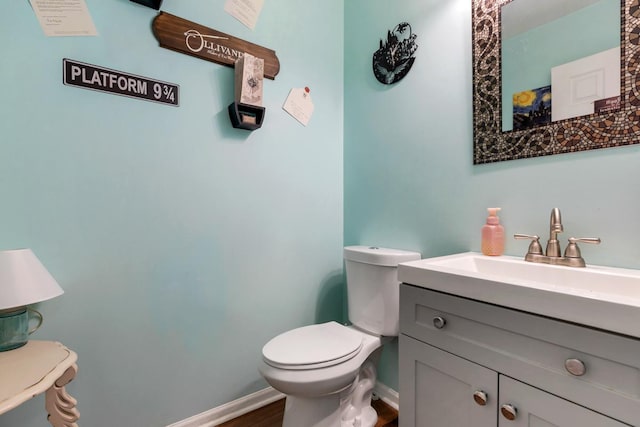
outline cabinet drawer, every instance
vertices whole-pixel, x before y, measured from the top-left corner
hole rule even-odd
[[[640,425],[640,340],[635,339],[510,309],[403,284],[401,288],[400,328],[402,333],[559,396],[632,425]],[[585,373],[580,376],[572,375],[565,366],[567,360],[575,360],[574,367],[584,366]]]

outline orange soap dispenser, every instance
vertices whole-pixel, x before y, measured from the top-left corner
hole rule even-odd
[[[486,223],[482,228],[482,233],[481,250],[484,255],[493,256],[498,256],[503,254],[504,250],[504,228],[500,223],[497,213],[502,208],[488,208],[489,215],[487,218]]]

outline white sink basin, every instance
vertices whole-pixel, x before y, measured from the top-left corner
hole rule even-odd
[[[522,258],[508,256],[490,257],[477,253],[465,253],[404,263],[399,266],[398,275],[400,281],[418,286],[459,296],[578,323],[640,338],[640,270],[592,266],[577,268],[525,262]]]

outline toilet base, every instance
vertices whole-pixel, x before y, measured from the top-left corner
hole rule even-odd
[[[285,415],[283,421],[282,427],[298,427],[302,426],[309,427],[374,427],[378,419],[378,416],[374,408],[370,406],[364,407],[356,418],[346,419],[342,419],[342,415],[344,411],[340,401],[339,395],[331,395],[321,398],[301,398],[293,396],[287,396],[285,406]]]
[[[375,364],[371,359],[378,361],[379,351],[376,351],[372,358],[364,363],[354,383],[346,390],[342,392],[319,397],[308,398],[288,395],[286,399],[283,427],[374,427],[378,418],[376,411],[371,407],[371,398],[376,379],[376,371]]]
[[[314,427],[336,427],[340,426],[340,394],[336,394],[323,397],[311,398],[307,398],[292,396],[286,396],[285,411],[282,427],[299,427],[303,426]]]

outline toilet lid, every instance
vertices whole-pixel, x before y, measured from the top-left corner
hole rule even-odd
[[[263,348],[263,355],[265,362],[272,366],[287,369],[310,369],[330,366],[340,363],[349,359],[359,352],[362,346],[363,336],[356,331],[341,325],[336,322],[327,323],[307,326],[291,330],[277,336],[268,342]]]

